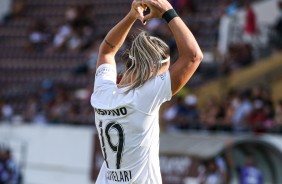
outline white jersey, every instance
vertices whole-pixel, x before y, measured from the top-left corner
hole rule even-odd
[[[108,64],[103,64],[97,68],[94,89],[91,99],[91,103],[95,111],[95,123],[99,135],[100,143],[104,158],[105,159],[95,184],[162,184],[159,160],[159,109],[161,104],[171,98],[171,87],[170,76],[168,71],[146,82],[143,86],[125,93],[127,88],[118,88],[116,82],[116,68]]]

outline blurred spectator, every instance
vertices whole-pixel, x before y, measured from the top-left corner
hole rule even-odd
[[[191,129],[198,130],[221,131],[235,131],[233,132],[250,131],[257,133],[272,132],[276,128],[280,126],[282,127],[282,123],[275,122],[275,117],[279,119],[280,106],[278,105],[275,112],[272,100],[271,101],[270,91],[263,87],[259,86],[255,86],[250,89],[242,90],[235,90],[233,89],[228,92],[227,96],[217,100],[211,97],[202,104],[201,108],[197,108],[197,100],[194,95],[180,96],[173,98],[164,109],[162,116],[162,120],[167,126],[167,131],[176,130],[184,130]]]
[[[264,179],[262,171],[257,167],[255,159],[252,154],[245,153],[243,161],[243,164],[238,163],[238,161],[234,159],[233,155],[234,151],[234,149],[233,144],[231,139],[230,139],[226,141],[226,160],[229,166],[234,169],[236,170],[237,178],[238,181],[236,182],[239,184],[264,184]]]
[[[179,97],[173,101],[173,103],[167,111],[165,111],[164,115],[164,119],[171,122],[169,126],[171,131],[172,127],[175,130],[179,130],[196,129],[194,128],[199,129],[199,112],[197,108],[197,99],[195,95],[190,94],[184,97],[185,98]]]
[[[233,127],[235,131],[241,131],[246,130],[247,118],[252,111],[253,110],[253,106],[252,103],[250,99],[250,91],[248,90],[241,92],[238,97],[238,104],[234,104],[234,113],[232,119]]]
[[[41,123],[45,124],[47,120],[46,119],[45,115],[41,106],[39,97],[35,96],[29,98],[27,101],[25,109],[23,113],[23,118],[24,122],[32,123],[31,122]]]
[[[228,0],[224,3],[226,4],[226,8],[225,11],[226,15],[230,16],[234,16],[238,10],[238,6],[239,6],[237,1],[233,0]]]
[[[266,102],[264,106],[264,110],[267,116],[266,120],[263,123],[263,127],[264,131],[271,131],[274,127],[275,121],[274,123],[275,114],[275,110],[272,102]]]
[[[278,104],[276,105],[275,112],[275,126],[274,124],[276,131],[278,131],[280,134],[282,131],[282,100],[279,100]]]
[[[50,42],[51,44],[52,36],[51,31],[50,31],[48,26],[46,25],[46,21],[39,19],[37,20],[35,20],[29,29],[28,38],[28,49],[30,49],[34,51],[42,51],[47,47]]]
[[[54,49],[57,50],[64,49],[66,46],[68,39],[70,39],[71,36],[74,31],[74,25],[76,21],[77,21],[79,16],[78,7],[71,7],[67,9],[65,13],[65,22],[61,25],[59,27],[54,37],[53,44]]]
[[[221,112],[221,108],[217,102],[218,101],[214,98],[210,97],[206,102],[204,106],[201,110],[201,113],[200,120],[204,127],[209,130],[213,130],[216,129],[219,123],[219,117]]]
[[[255,130],[264,129],[268,127],[264,127],[264,122],[266,122],[268,118],[267,116],[267,112],[265,111],[264,106],[265,105],[263,101],[261,100],[255,100],[253,103],[253,109],[249,115],[246,121],[247,121],[249,126],[250,126],[250,129]]]
[[[56,94],[55,93],[55,89],[56,87],[53,81],[48,79],[44,79],[46,80],[43,80],[41,84],[41,88],[39,90],[40,99],[42,104],[50,104],[53,99],[54,99]]]
[[[249,2],[248,1],[245,5],[245,12],[246,12],[244,28],[244,33],[243,37],[245,42],[248,43],[252,44],[256,35],[257,30],[256,21],[256,15]]]
[[[72,102],[67,112],[67,114],[66,121],[71,124],[76,125],[89,125],[93,124],[94,120],[94,116],[92,108],[89,107],[89,100],[92,93],[92,87],[91,85],[91,90],[89,89],[80,89],[75,91],[72,95],[70,101]]]
[[[86,7],[80,6],[74,6],[69,8],[68,8],[65,13],[65,22],[61,25],[59,27],[54,37],[52,50],[58,51],[63,50],[68,50],[77,51],[89,47],[92,41],[94,36],[94,32],[93,28],[94,26],[92,22],[88,17],[87,12],[88,14],[88,10]]]
[[[65,45],[70,36],[72,32],[72,31],[71,27],[67,24],[60,26],[54,37],[53,44],[53,48],[54,50],[58,50],[63,49],[64,46],[65,48]]]
[[[238,168],[239,180],[239,184],[263,184],[264,182],[263,174],[262,173],[258,167],[256,165],[254,160],[252,156],[248,156],[245,158],[245,162],[243,166]]]
[[[22,182],[21,174],[19,168],[13,159],[12,156],[11,150],[5,146],[1,146],[0,149],[0,184],[21,184]]]
[[[180,123],[179,124],[180,118],[178,112],[179,111],[179,107],[183,100],[183,98],[179,96],[174,96],[176,97],[172,97],[171,101],[167,103],[170,105],[165,109],[162,117],[163,123],[165,123],[167,126],[168,131],[173,131],[177,130]]]
[[[227,170],[228,172],[227,164],[225,159],[226,158],[221,155],[220,155],[216,157],[215,160],[217,166],[221,175],[222,181],[223,184],[228,183],[228,179],[229,179],[228,173]]]
[[[74,30],[70,36],[69,39],[66,44],[67,49],[70,50],[74,51],[82,49],[83,45],[84,45],[83,40],[83,36],[81,30]]]
[[[222,108],[221,111],[222,118],[220,122],[220,125],[219,130],[226,131],[231,131],[233,127],[232,126],[232,119],[234,111],[234,107],[232,106],[231,102],[226,99],[225,99],[221,107]]]
[[[224,174],[221,171],[218,164],[217,164],[215,159],[212,159],[207,161],[203,164],[205,165],[204,172],[203,170],[199,177],[199,183],[202,184],[224,184],[225,182],[224,178],[225,178]]]
[[[25,108],[24,115],[24,121],[27,122],[32,122],[34,117],[37,115],[39,107],[38,108],[39,104],[38,106],[38,100],[34,97],[30,97],[32,98],[28,99],[27,104]]]
[[[49,109],[48,117],[48,121],[52,123],[66,123],[65,119],[67,118],[66,116],[67,112],[70,107],[71,100],[69,100],[69,96],[65,89],[60,88],[56,90],[55,98],[51,101]]]
[[[2,104],[0,100],[1,115],[0,117],[3,117],[1,118],[3,121],[10,122],[12,121],[13,114],[14,116],[14,111],[12,107],[8,102],[9,101],[3,101]]]
[[[269,43],[271,46],[272,47],[277,50],[281,50],[282,48],[282,1],[279,1],[277,2],[278,6],[280,13],[279,11],[279,16],[274,25],[272,28],[272,32],[270,32],[269,39]]]
[[[89,104],[89,100],[93,89],[89,87],[85,89],[71,89],[67,87],[56,84],[50,81],[43,81],[43,90],[33,97],[28,100],[26,106],[24,116],[24,120],[27,122],[33,122],[41,124],[51,123],[54,124],[60,124],[64,123],[68,124],[85,125],[91,125],[94,121],[93,115],[93,110]]]
[[[261,86],[256,86],[252,88],[251,100],[253,101],[253,107],[254,107],[247,120],[250,127],[253,131],[258,132],[264,132],[272,129],[274,125],[274,109],[271,98],[270,93],[267,89]]]
[[[199,115],[200,117],[199,111],[197,105],[197,97],[193,94],[189,94],[184,98],[184,102],[182,106],[181,105],[180,110],[179,112],[183,117],[181,125],[179,128],[182,129],[194,129],[194,128],[198,129],[199,127]]]
[[[174,96],[176,97],[172,97],[170,101],[165,104],[167,105],[166,108],[164,110],[163,114],[161,118],[162,118],[162,123],[167,127],[168,131],[176,129],[176,118],[178,110],[178,106],[181,100],[183,100],[178,96]]]
[[[222,103],[223,103],[222,107],[223,111],[223,117],[222,121],[223,130],[232,130],[232,118],[234,115],[235,108],[238,106],[238,95],[236,90],[232,89],[228,92],[228,93],[226,97],[225,98]]]

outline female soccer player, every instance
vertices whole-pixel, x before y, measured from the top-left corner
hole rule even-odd
[[[171,99],[189,80],[199,65],[203,57],[202,53],[193,35],[174,10],[170,3],[166,0],[134,0],[131,9],[127,15],[109,32],[100,46],[94,87],[94,91],[91,98],[91,103],[95,112],[95,121],[104,158],[104,162],[102,166],[98,177],[96,181],[97,184],[162,184],[159,161],[159,110],[162,103]],[[133,41],[129,53],[130,60],[127,64],[127,69],[118,85],[116,82],[117,74],[116,69],[115,56],[117,52],[127,36],[134,22],[139,18],[143,23],[152,18],[162,18],[167,22],[169,27],[172,32],[177,44],[179,56],[176,62],[169,68],[170,63],[169,48],[161,39],[151,36],[142,31]],[[149,15],[143,16],[143,12],[148,7],[150,11]]]

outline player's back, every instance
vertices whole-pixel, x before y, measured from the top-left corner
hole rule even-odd
[[[116,84],[114,83],[97,87],[94,90],[91,101],[95,111],[95,121],[105,162],[101,169],[97,182],[101,183],[130,183],[134,182],[138,183],[161,183],[159,163],[159,136],[158,111],[161,104],[171,97],[170,90],[169,72],[157,77],[149,81],[139,88],[126,92],[127,88],[117,88]]]

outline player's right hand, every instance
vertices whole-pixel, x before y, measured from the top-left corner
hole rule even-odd
[[[144,18],[144,14],[143,14],[147,7],[143,4],[142,5],[142,0],[134,0],[132,3],[130,12],[131,16],[135,18],[140,20],[142,22]]]
[[[164,13],[168,10],[173,8],[171,4],[166,0],[142,0],[142,4],[143,4],[150,9],[150,13],[143,18],[143,19],[144,24],[147,20],[154,18],[162,18],[163,13]]]

